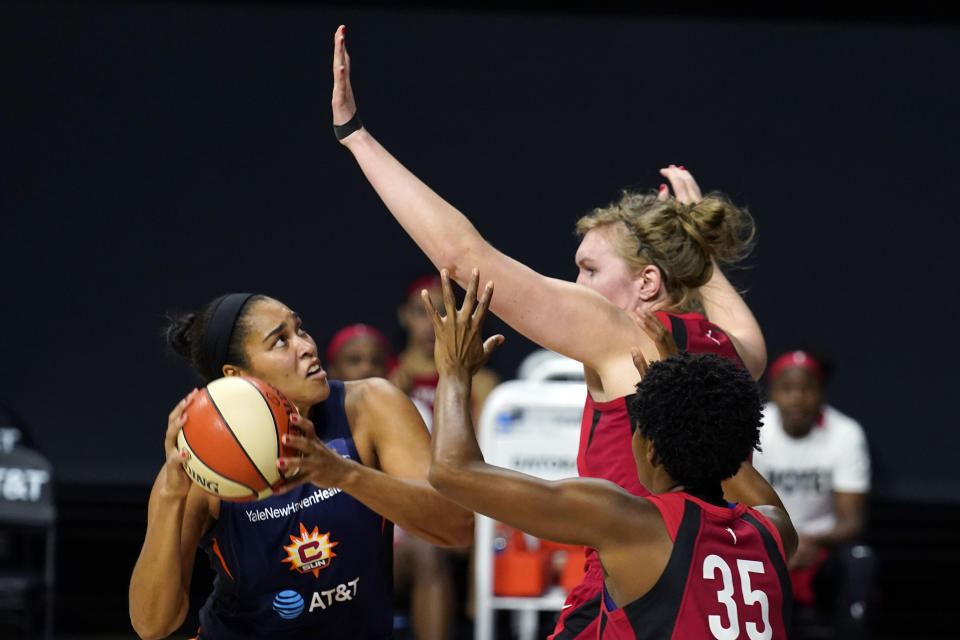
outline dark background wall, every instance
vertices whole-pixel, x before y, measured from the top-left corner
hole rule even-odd
[[[159,336],[166,310],[193,306],[226,290],[262,290],[299,310],[320,342],[345,322],[366,321],[394,330],[394,308],[407,281],[430,267],[385,210],[329,128],[331,36],[339,23],[347,23],[358,99],[368,128],[417,174],[470,216],[490,242],[545,274],[572,279],[575,218],[614,197],[621,186],[657,187],[661,165],[684,164],[706,189],[721,189],[752,210],[760,242],[747,270],[735,272],[774,352],[803,340],[828,345],[840,363],[830,397],[865,426],[874,453],[877,500],[957,504],[960,482],[954,459],[960,443],[950,399],[957,385],[957,289],[952,271],[959,226],[954,208],[960,104],[960,29],[913,16],[854,22],[833,17],[559,12],[351,8],[309,4],[115,4],[6,6],[0,28],[3,43],[0,207],[0,399],[22,417],[37,444],[54,462],[62,492],[76,504],[119,493],[140,501],[161,463],[166,413],[195,384],[185,367],[165,356]],[[508,341],[492,364],[507,378],[534,345],[507,329]]]

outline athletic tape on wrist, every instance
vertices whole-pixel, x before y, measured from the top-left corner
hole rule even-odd
[[[334,132],[337,140],[341,140],[363,127],[363,125],[359,117],[359,112],[357,111],[349,121],[341,125],[333,125]]]

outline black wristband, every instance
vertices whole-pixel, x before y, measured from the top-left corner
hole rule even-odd
[[[363,127],[363,125],[359,117],[359,112],[357,111],[349,121],[341,125],[333,125],[334,132],[337,140],[342,140],[349,135]]]

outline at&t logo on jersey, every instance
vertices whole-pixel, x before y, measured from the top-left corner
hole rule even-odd
[[[342,606],[341,603],[350,603],[358,596],[358,583],[361,578],[357,577],[347,582],[335,585],[328,589],[313,592],[308,607],[303,596],[294,590],[285,590],[277,593],[272,603],[272,608],[277,615],[285,620],[293,620],[299,617],[306,610],[308,614],[313,614],[316,608],[323,612],[334,606]]]
[[[285,590],[277,594],[273,602],[273,609],[282,619],[291,620],[297,618],[303,611],[305,607],[305,603],[303,597],[295,591],[289,590]]]
[[[330,542],[330,531],[320,535],[318,531],[318,527],[314,527],[309,533],[303,524],[299,522],[301,537],[290,536],[292,543],[284,547],[288,556],[282,560],[291,564],[290,571],[295,570],[303,574],[311,572],[318,578],[320,570],[328,566],[332,558],[337,555],[331,550],[340,542]]]

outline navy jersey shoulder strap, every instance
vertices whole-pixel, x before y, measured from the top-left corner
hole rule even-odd
[[[337,380],[329,380],[330,394],[326,400],[313,408],[310,413],[310,418],[313,422],[317,434],[320,439],[326,441],[341,438],[350,438],[351,434],[346,417],[344,403],[344,382]]]

